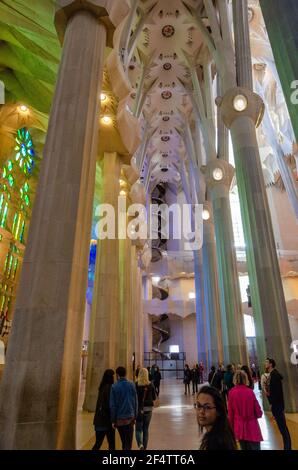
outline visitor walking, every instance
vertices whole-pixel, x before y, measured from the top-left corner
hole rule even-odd
[[[160,389],[161,375],[159,367],[157,365],[155,372],[153,380],[153,384],[155,389],[156,396],[157,398],[159,397]]]
[[[115,450],[115,430],[112,426],[109,403],[110,401],[110,396],[111,388],[114,382],[114,376],[115,372],[111,369],[107,369],[104,373],[99,387],[98,397],[96,407],[93,424],[95,429],[96,437],[96,441],[92,449],[93,450],[98,450],[100,449],[105,436],[107,437],[109,447],[109,451]]]
[[[139,372],[138,380],[136,386],[137,393],[138,399],[138,412],[136,422],[136,438],[139,450],[146,450],[147,448],[149,436],[149,427],[152,415],[153,408],[156,397],[155,390],[153,384],[149,380],[149,376],[147,368],[141,368]]]
[[[271,410],[283,439],[284,450],[291,450],[291,437],[289,431],[287,427],[285,415],[284,410],[284,401],[283,388],[282,383],[283,377],[276,368],[276,363],[274,359],[268,359],[268,370],[270,374],[269,379],[269,392],[268,398],[271,405]]]
[[[188,391],[188,394],[190,394],[190,390],[191,372],[188,364],[185,364],[184,373],[183,384],[184,382],[185,388],[185,395],[186,395]]]
[[[120,436],[123,450],[131,450],[132,444],[134,425],[137,416],[138,408],[138,402],[135,384],[126,379],[126,370],[123,366],[116,369],[117,381],[118,382],[112,385],[110,397],[110,405],[112,426],[118,429]]]
[[[199,371],[198,367],[195,365],[194,365],[191,371],[191,375],[192,389],[193,395],[198,392],[199,373]]]
[[[258,423],[258,419],[261,418],[263,413],[254,393],[250,387],[247,375],[242,369],[235,372],[234,383],[235,387],[230,390],[228,397],[228,415],[235,437],[239,442],[242,450],[260,450],[260,443],[263,439],[260,428]]]

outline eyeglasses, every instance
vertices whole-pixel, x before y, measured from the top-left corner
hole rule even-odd
[[[209,411],[216,408],[216,406],[212,406],[208,404],[206,404],[202,405],[198,403],[194,403],[194,407],[197,411],[201,411],[204,410],[204,412]]]

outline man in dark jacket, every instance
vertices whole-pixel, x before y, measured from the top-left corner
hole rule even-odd
[[[110,406],[112,426],[118,429],[122,443],[122,450],[131,450],[135,420],[136,420],[138,409],[138,402],[136,390],[134,383],[127,380],[126,377],[126,369],[123,367],[117,367],[116,372],[118,382],[112,385],[110,397]]]
[[[291,450],[291,439],[289,431],[286,424],[286,420],[284,412],[284,399],[282,383],[283,377],[276,369],[276,364],[274,359],[268,359],[266,362],[268,363],[269,379],[269,388],[268,392],[269,394],[268,398],[271,405],[271,410],[283,439],[284,446],[284,450]]]

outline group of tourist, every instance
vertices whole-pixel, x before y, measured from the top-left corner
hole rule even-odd
[[[254,384],[250,369],[246,366],[239,365],[237,369],[232,363],[226,370],[221,366],[217,371],[212,366],[208,379],[209,385],[201,388],[197,396],[195,407],[197,411],[197,420],[201,430],[202,441],[200,448],[212,450],[221,449],[237,449],[237,440],[242,450],[260,450],[260,443],[263,439],[258,420],[263,413],[254,393]],[[282,382],[283,378],[276,368],[276,364],[273,358],[266,358],[265,372],[261,379],[262,389],[271,406],[272,413],[283,439],[284,449],[291,450],[291,438],[286,423],[284,411],[284,400]]]
[[[138,366],[136,372],[136,384],[126,379],[126,369],[119,366],[116,370],[117,383],[114,383],[114,377],[115,373],[111,368],[105,371],[100,385],[93,425],[95,426],[96,440],[92,450],[99,450],[106,435],[110,451],[115,450],[115,430],[118,430],[121,440],[123,450],[131,450],[133,440],[134,426],[135,424],[136,441],[140,450],[146,449],[148,444],[149,432],[149,427],[152,415],[152,410],[159,393],[161,375],[157,366],[151,373],[155,381],[151,382],[149,378],[149,373],[148,369]]]
[[[204,380],[204,366],[203,362],[198,363],[200,364],[194,364],[192,369],[190,369],[188,364],[185,364],[184,371],[184,375],[183,382],[185,386],[185,395],[190,393],[190,383],[192,383],[192,394],[194,394],[198,392],[198,384],[202,384]]]
[[[260,444],[263,439],[258,420],[263,413],[254,392],[254,378],[249,367],[231,364],[226,369],[221,365],[217,371],[212,367],[208,377],[209,385],[203,385],[196,394],[196,385],[204,378],[198,374],[198,369],[195,365],[191,371],[186,364],[184,371],[185,394],[191,380],[196,398],[195,406],[201,439],[200,450],[235,450],[239,447],[243,450],[260,450]],[[126,370],[123,366],[116,369],[117,382],[114,383],[115,372],[110,369],[105,371],[100,385],[94,420],[96,440],[92,450],[99,450],[106,435],[108,441],[109,450],[115,450],[115,429],[119,432],[123,450],[131,450],[135,425],[136,440],[139,450],[147,449],[149,434],[149,427],[152,416],[152,411],[158,397],[161,375],[158,367],[154,365],[150,368],[142,368],[138,366],[136,372],[136,383],[126,379]],[[261,387],[271,406],[272,413],[282,436],[285,450],[291,450],[291,438],[286,423],[284,411],[284,402],[282,382],[282,375],[278,372],[274,359],[267,358],[265,365],[265,371],[261,378]]]

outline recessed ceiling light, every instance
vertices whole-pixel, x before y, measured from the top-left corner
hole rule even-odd
[[[100,96],[100,98],[102,102],[106,100],[107,99],[107,95],[103,93],[101,93]]]

